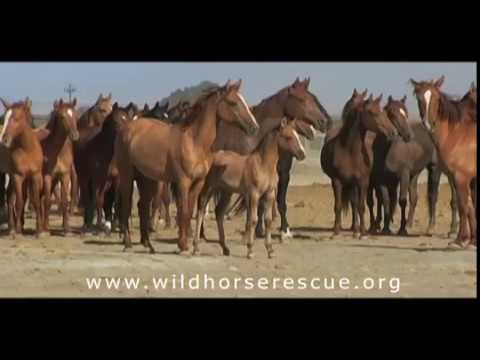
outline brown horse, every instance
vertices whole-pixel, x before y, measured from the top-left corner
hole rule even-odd
[[[476,169],[477,148],[476,95],[476,91],[467,97],[471,101],[457,101],[442,92],[441,87],[444,81],[444,75],[436,81],[417,81],[410,79],[417,101],[422,122],[429,132],[436,147],[442,165],[447,173],[454,181],[456,190],[460,221],[460,228],[456,240],[449,245],[453,247],[465,247],[469,245],[476,246],[476,217],[472,192],[476,187],[477,167]]]
[[[32,128],[31,102],[28,98],[23,102],[18,102],[11,105],[3,99],[0,99],[6,110],[4,116],[5,122],[0,137],[0,143],[8,149],[9,154],[7,162],[8,173],[10,178],[8,206],[9,218],[9,229],[12,236],[22,233],[23,223],[23,217],[24,205],[28,188],[30,188],[32,196],[32,201],[36,214],[36,236],[40,238],[42,215],[42,208],[40,200],[42,189],[42,174],[43,154],[41,145]]]
[[[51,204],[51,195],[56,186],[57,182],[60,182],[61,190],[61,197],[60,206],[62,210],[64,235],[68,236],[70,232],[68,202],[68,193],[71,182],[71,172],[73,165],[73,149],[72,142],[78,141],[79,135],[77,127],[78,116],[75,108],[77,103],[75,98],[72,103],[64,102],[61,98],[60,101],[55,101],[53,107],[50,119],[43,131],[36,131],[42,147],[44,157],[43,172],[43,206],[44,216],[43,220],[42,231],[49,232],[49,215]],[[41,133],[45,131],[49,131],[47,135]]]
[[[193,210],[213,160],[212,147],[217,135],[217,123],[224,121],[238,124],[247,132],[255,132],[259,127],[240,91],[241,81],[233,84],[228,83],[223,87],[214,88],[196,102],[195,108],[183,123],[171,125],[160,121],[146,118],[140,118],[124,127],[117,138],[115,149],[115,162],[119,171],[119,186],[121,198],[121,224],[125,249],[132,247],[128,225],[131,208],[131,200],[133,181],[136,180],[140,194],[139,209],[141,233],[141,243],[153,253],[154,251],[149,239],[149,214],[152,200],[158,187],[158,181],[175,182],[178,189],[179,236],[178,245],[182,254],[188,251],[187,232],[189,228]]]
[[[308,78],[301,81],[297,78],[292,84],[283,88],[273,95],[263,100],[257,105],[252,108],[252,112],[262,128],[262,122],[267,119],[277,119],[278,124],[284,116],[290,119],[295,118],[298,125],[297,131],[304,129],[302,136],[315,129],[324,133],[332,119],[313,93],[309,91],[310,79]],[[236,128],[225,123],[219,125],[218,135],[214,145],[214,151],[223,150],[234,151],[243,155],[249,154],[255,149],[262,138],[255,136],[245,136]],[[281,221],[281,237],[284,241],[291,236],[287,219],[287,210],[286,199],[288,186],[290,178],[290,172],[293,162],[293,155],[280,151],[280,159],[277,166],[279,178],[277,197],[277,203]],[[259,206],[259,219],[256,230],[257,236],[263,236],[264,215],[263,200]]]
[[[82,114],[78,122],[78,128],[80,129],[97,127],[101,126],[106,117],[112,110],[113,104],[112,97],[111,93],[106,97],[100,94],[95,104]]]
[[[267,133],[257,148],[251,154],[243,155],[230,151],[220,151],[215,153],[213,165],[210,170],[199,198],[196,229],[194,240],[194,253],[199,253],[199,241],[201,226],[204,220],[205,210],[207,204],[214,191],[219,189],[223,190],[215,211],[221,247],[224,255],[229,255],[231,250],[226,246],[223,222],[225,213],[233,193],[240,193],[244,195],[247,203],[247,219],[245,233],[247,237],[248,258],[253,258],[253,244],[255,236],[255,230],[258,219],[258,204],[261,199],[265,199],[265,225],[266,229],[265,244],[269,258],[272,258],[273,250],[271,239],[271,232],[273,205],[275,199],[278,182],[277,164],[279,159],[279,153],[280,149],[293,155],[299,160],[303,160],[306,156],[305,151],[293,123],[287,123],[287,119],[285,118],[277,125],[278,129]]]
[[[321,166],[324,172],[331,178],[335,201],[335,216],[334,235],[339,235],[341,228],[341,215],[342,207],[345,211],[351,201],[353,212],[354,237],[359,231],[362,238],[367,233],[364,220],[365,204],[373,162],[373,156],[370,143],[371,139],[367,135],[368,130],[376,134],[380,133],[392,138],[395,134],[395,129],[380,105],[381,95],[373,101],[372,96],[366,101],[360,99],[355,90],[352,96],[345,105],[342,114],[343,124],[337,135],[329,140],[323,147],[321,153]],[[357,215],[360,220],[360,230],[356,219]]]

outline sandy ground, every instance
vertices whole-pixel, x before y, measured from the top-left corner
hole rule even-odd
[[[176,255],[176,229],[160,230],[151,238],[157,253],[150,255],[141,245],[136,245],[132,253],[124,253],[117,234],[107,237],[103,235],[65,238],[58,234],[61,218],[55,213],[51,225],[56,235],[36,240],[29,234],[13,239],[0,234],[0,297],[9,297],[365,297],[476,297],[477,260],[475,250],[450,251],[445,249],[449,240],[444,235],[448,231],[450,219],[449,203],[450,193],[447,185],[442,185],[439,201],[436,233],[434,237],[421,236],[427,225],[425,185],[419,187],[419,200],[414,227],[409,237],[397,237],[371,236],[365,240],[354,239],[348,231],[337,238],[331,240],[333,220],[333,199],[330,186],[317,184],[291,186],[288,196],[289,221],[296,236],[289,244],[279,244],[277,221],[275,227],[274,247],[276,256],[272,259],[267,258],[262,238],[255,241],[255,259],[246,259],[246,249],[241,240],[244,226],[244,215],[226,222],[227,239],[231,250],[231,257],[222,257],[214,221],[208,221],[206,231],[209,240],[201,246],[202,254],[197,257],[183,257]],[[88,288],[86,279],[94,276],[105,281],[111,277],[139,279],[137,290],[127,288],[123,279],[117,289],[107,289],[103,282],[97,291]],[[152,278],[168,280],[167,289],[155,289]],[[310,177],[308,172],[297,167],[296,184]],[[138,243],[138,217],[133,220],[133,240]],[[349,289],[340,289],[338,281],[347,277],[351,283]],[[71,220],[77,230],[81,224],[80,217],[76,216]],[[206,275],[214,280],[206,281],[207,289],[201,288]],[[27,229],[33,229],[33,219],[28,218]],[[399,216],[398,212],[393,229],[398,229]],[[326,289],[334,279],[334,289]],[[350,214],[343,225],[350,225]]]

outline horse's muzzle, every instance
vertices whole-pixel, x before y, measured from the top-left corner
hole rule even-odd
[[[69,134],[70,139],[73,141],[78,141],[79,139],[79,132],[77,131],[71,131]]]

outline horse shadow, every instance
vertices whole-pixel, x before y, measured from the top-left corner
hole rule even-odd
[[[419,252],[448,252],[467,251],[464,249],[454,249],[447,247],[424,247],[418,246],[404,247],[396,245],[386,245],[364,244],[352,244],[350,245],[346,244],[342,246],[348,247],[365,248],[395,250],[411,250]]]
[[[123,242],[121,241],[112,241],[94,240],[86,240],[82,243],[89,245],[108,246],[119,245],[123,245]]]

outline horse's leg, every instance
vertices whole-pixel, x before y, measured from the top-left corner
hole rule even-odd
[[[377,186],[374,186],[372,182],[371,182],[368,189],[367,201],[367,205],[369,209],[370,221],[370,227],[368,231],[373,234],[376,233],[375,223],[374,206],[374,188]],[[353,210],[352,208],[352,212],[353,214]]]
[[[23,187],[23,183],[26,179],[20,175],[14,175],[13,178],[15,190],[15,211],[16,215],[15,222],[15,231],[18,235],[22,233],[22,214],[24,206]]]
[[[468,189],[468,222],[470,229],[470,243],[475,246],[476,246],[476,213],[473,198],[476,197],[476,188],[475,190],[476,184],[471,180]]]
[[[133,173],[132,169],[126,169],[125,173],[119,176],[119,194],[120,220],[120,231],[122,235],[123,239],[124,247],[124,251],[126,251],[130,248],[132,248],[131,238],[129,224],[129,219],[131,215],[132,202],[133,186]]]
[[[42,191],[43,179],[41,172],[38,172],[32,176],[31,183],[32,192],[31,201],[35,211],[36,215],[36,236],[38,239],[41,235],[44,215],[42,214],[41,195]]]
[[[164,185],[162,189],[161,196],[162,201],[165,212],[165,229],[167,229],[171,227],[170,205],[171,201],[171,195],[169,185],[168,183],[164,183]]]
[[[418,197],[417,186],[418,188],[418,180],[419,174],[416,175],[411,178],[408,191],[409,193],[409,208],[407,222],[406,227],[408,228],[412,228],[413,226],[413,222],[415,210],[417,205]]]
[[[188,252],[188,229],[190,225],[189,197],[191,185],[191,180],[187,178],[182,181],[177,183],[178,197],[178,214],[177,218],[178,218],[179,233],[178,246],[181,254]]]
[[[390,229],[391,221],[391,214],[390,195],[389,187],[390,189],[391,184],[387,185],[383,183],[380,187],[381,194],[381,198],[383,202],[384,220],[383,228],[381,234],[384,235],[391,235],[392,233]]]
[[[264,220],[265,216],[265,202],[261,199],[259,202],[257,212],[258,222],[255,230],[257,238],[265,237],[265,224]],[[286,237],[282,231],[281,236],[281,242],[286,241],[287,241],[287,235]]]
[[[456,240],[448,244],[452,246],[456,245],[462,247],[470,241],[469,216],[469,201],[470,185],[467,179],[461,174],[457,173],[455,176],[455,189],[456,189],[460,221],[460,226],[458,234]]]
[[[158,182],[154,180],[149,179],[142,175],[137,176],[137,181],[139,193],[139,200],[138,204],[140,224],[141,236],[141,243],[144,247],[148,248],[151,254],[156,253],[150,241],[149,237],[150,231],[149,232],[150,218],[150,209],[152,200],[156,193],[158,188]]]
[[[470,185],[471,189],[472,198],[473,202],[473,205],[476,213],[476,204],[477,196],[476,198],[477,188],[477,177],[473,178]]]
[[[70,189],[71,195],[70,208],[69,210],[71,215],[73,215],[78,205],[78,197],[79,191],[78,182],[78,178],[76,170],[73,164],[72,163],[70,174],[70,178],[71,180],[70,185]]]
[[[400,189],[399,204],[401,208],[401,221],[399,230],[398,235],[404,236],[408,235],[406,228],[406,222],[407,224],[406,216],[407,196],[409,185],[410,179],[410,175],[407,171],[403,171],[401,175],[400,182]]]
[[[104,204],[103,209],[105,216],[105,230],[107,234],[107,235],[111,233],[112,229],[113,217],[113,209],[115,201],[115,193],[116,191],[113,183],[110,179],[106,185],[107,190],[104,194]]]
[[[155,233],[157,229],[158,221],[158,217],[162,215],[162,206],[160,196],[160,194],[162,186],[161,182],[157,182],[157,190],[152,200],[151,209],[151,214],[150,218],[149,231],[153,233]],[[159,208],[160,209],[160,213],[158,216]]]
[[[69,217],[70,213],[69,210],[68,191],[68,187],[70,183],[70,171],[61,176],[61,203],[63,219],[63,224],[64,236],[71,236],[69,221]]]
[[[278,186],[277,199],[278,209],[280,214],[281,224],[280,228],[281,232],[281,241],[284,242],[294,237],[290,231],[290,230],[287,218],[287,194],[290,178],[289,169],[279,173],[279,179]]]
[[[217,225],[219,236],[219,241],[224,256],[230,256],[230,251],[226,243],[225,239],[224,220],[227,209],[231,199],[232,194],[226,192],[222,192],[218,203],[215,209],[215,214]]]
[[[272,259],[274,250],[273,249],[271,237],[272,229],[272,225],[273,209],[275,201],[275,190],[270,190],[266,195],[265,208],[266,206],[265,221],[265,228],[266,232],[265,237],[265,245],[267,252],[268,257]]]
[[[257,214],[259,199],[260,201],[258,194],[253,190],[249,195],[249,206],[247,210],[250,214],[247,223],[248,234],[247,241],[247,258],[249,259],[253,258],[253,246],[255,238],[255,230],[258,220],[258,212]]]
[[[441,170],[438,164],[432,164],[427,168],[428,172],[428,182],[427,186],[428,198],[429,222],[426,234],[431,235],[434,230],[436,222],[436,208],[438,197],[439,187],[441,175]]]
[[[367,194],[369,183],[369,177],[365,178],[367,179],[362,179],[359,184],[358,191],[358,197],[356,193],[354,198],[358,198],[358,214],[360,221],[360,238],[366,237],[367,233],[367,232],[365,224],[365,207]]]
[[[459,229],[457,228],[459,227],[458,220],[457,216],[459,211],[457,200],[458,202],[458,197],[455,182],[453,175],[447,175],[448,180],[451,192],[451,199],[450,203],[451,213],[451,221],[450,230],[448,234],[448,237],[452,237],[457,235]]]
[[[341,226],[342,218],[341,220],[342,204],[342,184],[340,180],[341,179],[335,178],[333,179],[332,180],[332,185],[334,193],[334,198],[335,205],[334,203],[335,219],[334,227],[333,229],[334,235],[339,235],[341,230]]]
[[[377,184],[374,189],[375,189],[376,202],[377,206],[377,214],[375,220],[375,231],[378,232],[381,230],[382,217],[383,201],[382,193],[380,188]]]
[[[189,234],[192,234],[194,232],[191,229],[191,222],[195,208],[197,208],[196,211],[198,214],[198,207],[197,209],[198,202],[198,198],[200,193],[203,188],[206,179],[200,179],[193,183],[190,189],[189,195],[188,198],[190,217],[188,224],[189,224]],[[207,209],[208,205],[208,201],[205,206]],[[204,216],[206,215],[206,211],[204,210],[205,213]]]
[[[0,172],[0,224],[7,220],[8,214],[7,216],[6,201],[6,174]]]
[[[352,233],[353,237],[357,237],[360,231],[359,223],[358,219],[359,215],[359,200],[360,202],[359,193],[359,189],[357,185],[353,184],[352,186],[350,204],[351,202],[352,220]]]
[[[196,255],[200,254],[199,244],[200,240],[203,223],[206,213],[205,209],[210,197],[213,192],[208,187],[204,187],[200,193],[198,197],[198,201],[196,219],[196,225],[193,242],[193,254]]]
[[[52,176],[48,174],[44,176],[43,185],[43,220],[42,231],[47,232],[49,232],[49,219],[51,204],[52,181]]]

